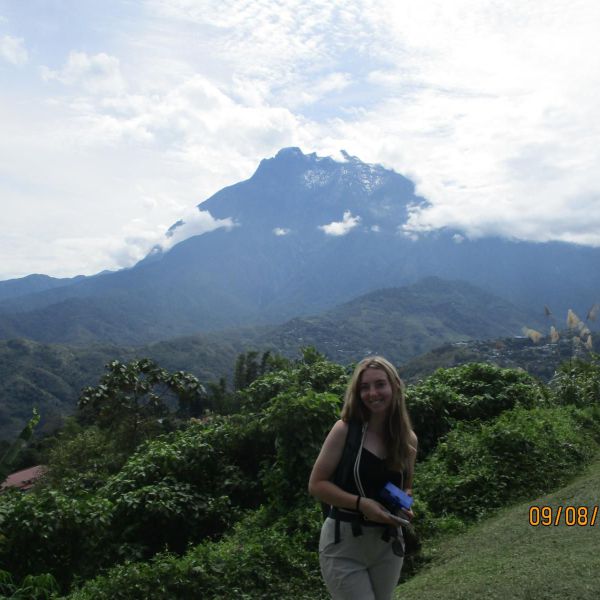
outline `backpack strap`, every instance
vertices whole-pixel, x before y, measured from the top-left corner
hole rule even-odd
[[[346,436],[344,447],[341,458],[330,480],[333,483],[341,487],[344,482],[349,480],[353,469],[356,456],[360,447],[362,435],[362,426],[360,422],[351,420],[348,424],[348,430]],[[332,507],[325,502],[321,502],[323,517],[326,518],[329,514]]]

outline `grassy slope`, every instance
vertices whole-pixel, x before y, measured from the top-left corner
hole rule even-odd
[[[430,566],[398,589],[396,598],[404,600],[431,600],[486,599],[544,600],[548,599],[579,600],[600,598],[600,551],[600,513],[594,527],[565,526],[563,518],[558,527],[533,527],[528,524],[528,512],[531,505],[566,506],[570,505],[591,507],[600,504],[600,460],[594,463],[572,483],[545,497],[507,509],[464,534],[441,543]]]

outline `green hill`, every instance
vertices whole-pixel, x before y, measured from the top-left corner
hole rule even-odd
[[[297,358],[300,347],[313,346],[332,360],[348,365],[368,354],[383,354],[395,363],[400,364],[445,342],[496,337],[517,334],[524,323],[536,323],[528,312],[467,283],[428,278],[412,286],[384,289],[361,296],[319,315],[293,319],[277,326],[253,327],[181,337],[132,348],[97,343],[86,346],[65,346],[22,340],[0,341],[0,440],[18,433],[28,418],[34,405],[40,409],[43,426],[73,411],[79,392],[83,386],[95,384],[109,360],[130,360],[147,357],[171,371],[183,370],[192,373],[204,382],[215,381],[224,376],[230,380],[237,355],[248,350],[271,351],[290,358]]]
[[[412,358],[401,366],[400,373],[405,382],[414,383],[428,376],[438,368],[448,368],[473,362],[494,364],[503,368],[520,368],[543,381],[549,381],[559,365],[574,356],[584,358],[589,356],[589,352],[583,345],[573,346],[573,332],[563,331],[559,341],[554,343],[547,337],[542,338],[536,345],[527,337],[517,337],[482,340],[469,340],[445,343],[423,354]]]
[[[399,588],[396,597],[403,600],[461,600],[465,599],[490,600],[586,600],[600,597],[600,555],[597,550],[600,539],[600,513],[594,526],[565,526],[564,514],[558,526],[529,526],[529,507],[533,505],[557,507],[582,506],[592,509],[600,504],[600,459],[570,484],[553,493],[505,510],[496,516],[472,528],[466,533],[445,541],[429,553],[433,554],[432,564]]]

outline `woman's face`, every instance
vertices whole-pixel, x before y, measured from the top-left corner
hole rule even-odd
[[[393,392],[391,384],[385,371],[381,369],[371,367],[364,370],[360,378],[359,391],[361,400],[372,414],[379,414],[387,412],[392,403]]]

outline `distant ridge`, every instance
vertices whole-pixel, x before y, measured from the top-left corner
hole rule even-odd
[[[372,353],[384,354],[398,365],[445,342],[482,338],[504,337],[517,334],[524,321],[534,325],[533,316],[507,302],[464,282],[449,282],[434,278],[429,278],[411,286],[376,290],[315,316],[296,318],[275,326],[250,327],[177,338],[132,348],[106,344],[91,344],[83,347],[46,344],[20,339],[0,341],[0,437],[16,433],[30,414],[32,405],[38,406],[46,423],[56,422],[61,416],[72,412],[81,387],[96,383],[106,363],[113,359],[122,360],[149,357],[166,369],[191,371],[204,382],[231,375],[237,354],[246,350],[271,351],[293,358],[299,357],[299,348],[311,345],[341,364],[348,364]]]
[[[70,285],[82,280],[85,276],[80,276],[72,278],[55,278],[40,274],[32,274],[22,278],[0,281],[0,301],[7,300],[20,297],[25,295],[37,293],[52,289]]]

